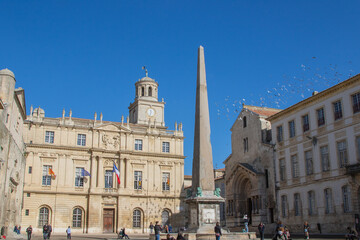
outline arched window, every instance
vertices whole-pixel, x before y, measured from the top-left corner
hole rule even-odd
[[[169,211],[165,210],[162,212],[161,219],[162,217],[162,224],[164,225],[168,225],[169,223]]]
[[[145,88],[143,86],[141,89],[141,96],[144,96],[145,94]]]
[[[152,87],[149,87],[148,92],[148,96],[152,96]]]
[[[243,118],[243,128],[247,127],[247,119],[245,115]]]
[[[42,207],[41,209],[40,207],[39,216],[39,220],[38,225],[40,229],[40,227],[42,228],[45,224],[49,223],[49,209],[46,207]]]
[[[141,211],[139,210],[134,210],[133,213],[133,227],[136,228],[140,228],[141,226]]]
[[[81,227],[82,219],[82,210],[79,208],[75,208],[73,211],[73,228],[79,228]]]

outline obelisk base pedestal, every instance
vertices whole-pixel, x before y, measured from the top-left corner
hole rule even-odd
[[[203,192],[204,196],[191,197],[185,200],[188,205],[188,209],[189,223],[187,232],[196,233],[214,233],[214,229],[216,222],[220,222],[220,203],[225,201],[224,199],[213,194],[215,193],[209,191],[209,193]]]

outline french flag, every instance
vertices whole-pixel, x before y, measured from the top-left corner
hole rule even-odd
[[[118,169],[115,164],[114,162],[113,165],[113,173],[114,171],[117,177],[117,181],[119,185],[120,183],[120,173]]]

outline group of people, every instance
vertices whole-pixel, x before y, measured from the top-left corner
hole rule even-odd
[[[118,235],[118,239],[129,239],[129,236],[126,234],[125,229],[126,228],[122,228],[119,233]]]
[[[166,223],[165,226],[161,228],[161,232],[162,231],[165,233],[172,233],[172,228],[171,224],[167,225]],[[154,229],[155,226],[154,226],[152,222],[150,222],[149,229],[150,229],[150,233],[153,233]],[[158,221],[157,222],[158,224]]]
[[[47,223],[47,225],[46,223],[43,227],[43,239],[50,239],[52,231],[52,227],[51,225]]]
[[[154,230],[156,240],[160,240],[160,233],[164,231],[166,233],[167,233],[166,239],[169,240],[174,240],[176,239],[169,234],[173,231],[172,230],[171,224],[167,225],[166,225],[163,227],[160,225],[158,221],[156,221],[154,226],[151,221],[150,226],[149,225],[150,231],[152,234]],[[178,234],[176,240],[184,240],[184,238],[181,232],[178,232]]]

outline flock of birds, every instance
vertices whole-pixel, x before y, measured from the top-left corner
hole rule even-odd
[[[236,116],[241,112],[243,104],[265,107],[284,109],[302,100],[311,96],[314,91],[320,92],[345,80],[353,76],[354,72],[351,67],[352,63],[350,60],[346,63],[350,66],[350,70],[344,71],[339,66],[331,64],[325,68],[317,67],[311,67],[314,62],[309,65],[301,64],[299,69],[294,76],[283,75],[283,80],[274,84],[274,87],[264,90],[264,93],[259,95],[258,97],[250,93],[250,98],[248,99],[243,98],[241,99],[235,98],[228,96],[224,99],[224,103],[216,103],[218,119],[224,117],[229,120]],[[312,57],[312,61],[316,59],[316,57]]]

